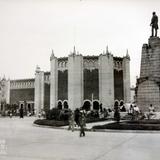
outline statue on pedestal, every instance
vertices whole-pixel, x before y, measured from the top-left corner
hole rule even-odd
[[[152,32],[151,30],[152,34],[151,37],[156,36],[154,37],[157,37],[158,23],[158,15],[157,17],[156,12],[153,12],[152,15],[153,15],[151,21],[150,25],[152,28]],[[155,31],[155,36],[154,34],[154,29]]]

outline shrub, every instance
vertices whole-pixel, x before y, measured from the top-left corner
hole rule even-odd
[[[97,110],[91,110],[86,116],[86,118],[91,119],[99,118],[99,114]]]
[[[61,110],[57,108],[53,108],[50,110],[46,111],[46,119],[51,120],[55,119],[53,120],[59,120],[60,111]]]
[[[52,120],[42,119],[38,119],[34,121],[34,124],[42,125],[49,126],[53,126],[58,127],[68,125],[68,121],[64,121]]]
[[[129,121],[117,123],[111,123],[103,125],[95,126],[93,126],[93,129],[112,129],[127,130],[160,130],[160,121],[154,121],[156,122],[152,121],[148,122],[148,120],[143,121],[145,120],[141,121]]]
[[[60,120],[64,121],[68,121],[70,116],[71,111],[70,113],[71,110],[67,109],[64,109],[62,110],[61,111],[59,116],[60,118]]]
[[[69,109],[65,109],[53,108],[53,109],[46,111],[46,119],[49,120],[56,120],[67,121],[69,119],[70,111]]]
[[[98,118],[86,118],[86,123],[98,122],[107,120],[107,118],[100,118],[102,119]]]

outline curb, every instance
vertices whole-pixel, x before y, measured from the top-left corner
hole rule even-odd
[[[116,133],[144,133],[148,134],[146,133],[150,134],[151,133],[156,134],[160,134],[160,129],[159,131],[157,130],[158,131],[154,130],[122,130],[108,129],[92,129],[92,132],[101,132]]]
[[[154,130],[122,130],[108,129],[94,129],[90,128],[92,129],[86,128],[85,131],[90,132],[101,132],[116,133],[149,133],[158,134],[156,133],[160,134],[160,131],[156,130],[158,131]],[[47,128],[57,129],[64,130],[68,130],[67,128],[59,127],[52,126],[48,126],[42,125],[34,124],[32,125],[36,127]],[[78,131],[80,130],[79,128],[75,128],[74,131]]]
[[[68,128],[59,127],[53,126],[48,126],[35,124],[33,123],[32,125],[36,127],[47,128],[57,129],[64,130],[68,130]],[[79,131],[81,129],[77,128],[74,128],[74,131]],[[86,128],[85,131],[92,131],[94,130],[90,129]]]
[[[53,126],[40,125],[33,123],[32,125],[36,127],[47,128],[57,129],[61,129],[65,130],[65,128]]]

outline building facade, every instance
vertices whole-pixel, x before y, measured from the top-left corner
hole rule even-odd
[[[25,112],[29,111],[29,112],[33,113],[34,111],[34,79],[25,79],[13,80],[9,80],[3,79],[1,82],[1,92],[0,101],[1,107],[0,112],[11,109],[12,111],[13,109],[15,110],[22,106],[23,107]]]
[[[77,52],[74,47],[74,51],[68,57],[58,58],[52,53],[50,60],[51,70],[48,76],[48,83],[50,90],[50,109],[56,107],[64,108],[68,108],[74,109],[82,107],[87,107],[87,109],[97,109],[101,105],[104,107],[113,107],[115,101],[122,102],[130,102],[130,58],[128,52],[124,58],[118,57],[113,57],[113,55],[107,52],[98,56],[83,56]],[[36,72],[35,83],[35,108],[38,108],[38,111],[42,109],[45,105],[45,91],[44,86],[46,82],[46,78],[44,78],[44,72],[37,68]]]
[[[100,106],[107,108],[112,108],[115,102],[116,101],[124,103],[130,102],[130,58],[127,52],[125,57],[115,57],[107,51],[104,53],[97,56],[84,56],[78,53],[75,49],[68,57],[56,58],[53,52],[50,58],[50,72],[44,72],[37,66],[35,74],[35,78],[31,79],[13,80],[8,80],[5,82],[7,86],[5,90],[6,94],[7,104],[17,104],[19,107],[22,106],[28,111],[34,110],[38,113],[43,110],[51,109],[55,107],[64,108],[76,109],[77,108],[83,107],[86,109],[99,109]]]

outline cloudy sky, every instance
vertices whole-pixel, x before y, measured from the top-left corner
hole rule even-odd
[[[36,65],[40,66],[43,71],[50,71],[50,63],[49,58],[51,54],[51,50],[53,49],[57,57],[61,57],[68,56],[73,49],[74,44],[79,52],[84,55],[100,55],[105,49],[107,45],[110,52],[116,56],[125,56],[128,48],[131,59],[130,67],[131,77],[131,84],[135,85],[136,76],[139,76],[142,43],[147,43],[149,38],[151,29],[149,25],[153,11],[156,11],[157,15],[160,15],[160,0],[0,0],[0,77],[4,75],[8,78],[15,79],[26,78],[30,78],[34,77]]]

